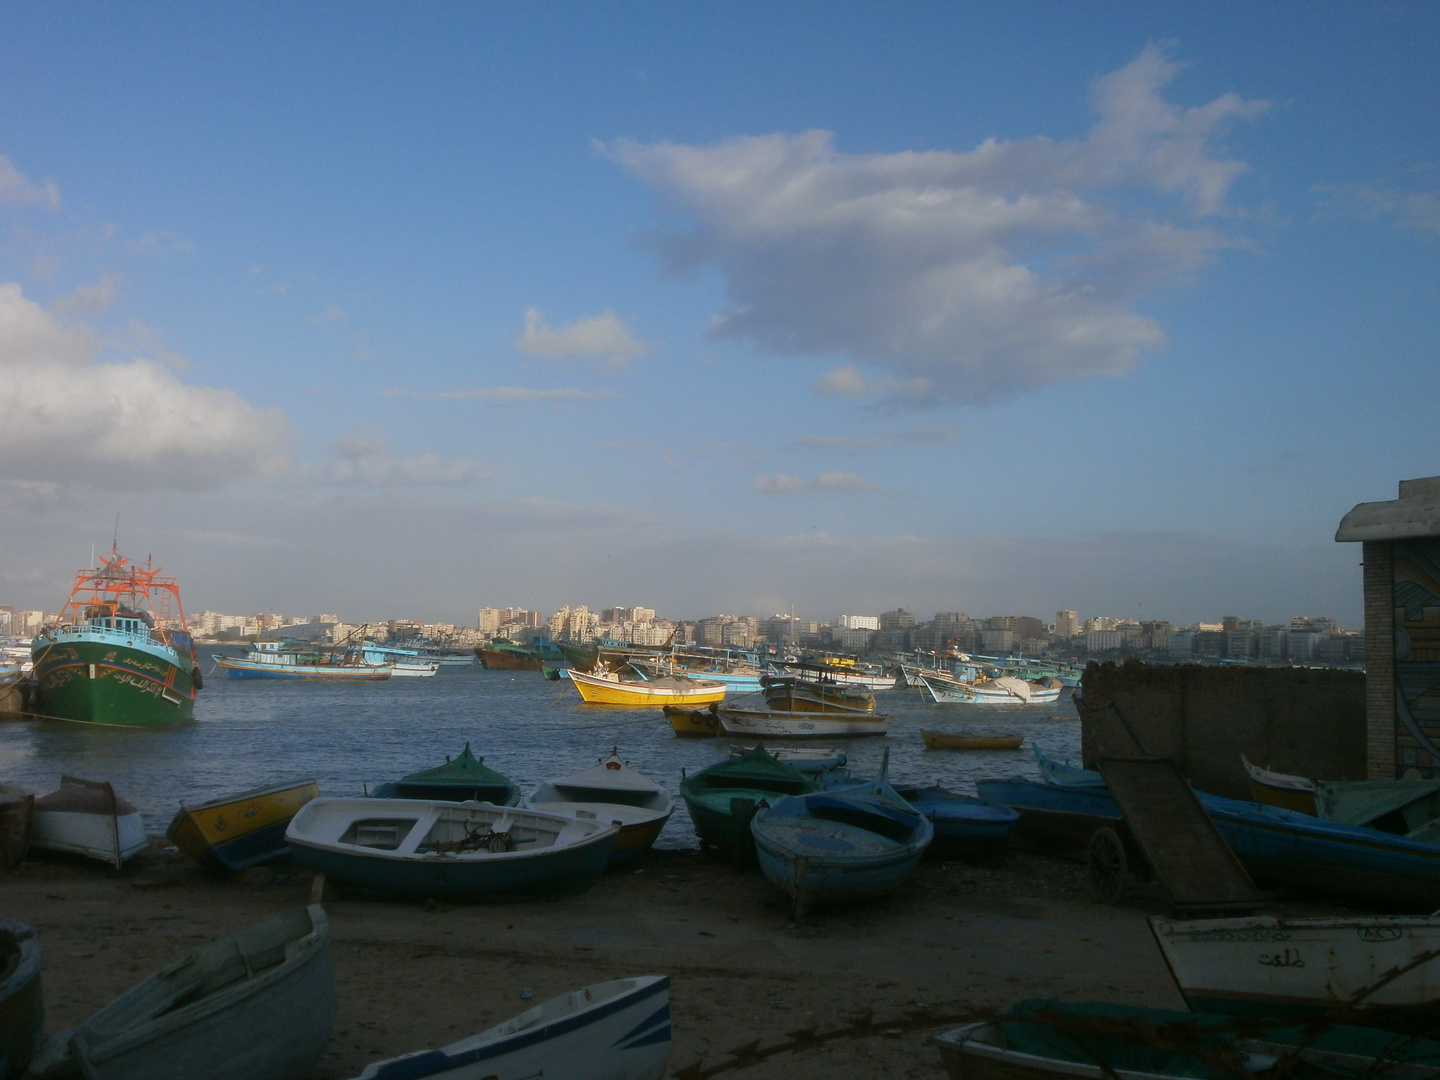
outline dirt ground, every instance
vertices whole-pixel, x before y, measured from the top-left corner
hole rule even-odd
[[[652,851],[640,868],[611,872],[587,895],[570,900],[454,906],[385,900],[329,887],[324,898],[332,925],[339,1003],[337,1024],[315,1080],[354,1077],[371,1061],[452,1041],[501,1021],[546,998],[604,979],[655,973],[672,976],[673,1071],[687,1077],[734,1076],[739,1080],[827,1077],[923,1078],[944,1076],[938,1054],[927,1040],[965,1015],[1036,996],[1107,1000],[1184,1008],[1146,925],[1147,912],[1162,910],[1163,896],[1150,887],[1116,908],[1092,902],[1083,867],[1047,856],[1013,852],[1003,869],[932,859],[901,891],[882,903],[818,910],[801,925],[791,923],[785,903],[753,867],[744,871],[712,853]],[[312,874],[293,865],[253,869],[231,878],[212,877],[171,851],[156,850],[114,874],[95,864],[56,858],[26,863],[0,880],[0,912],[31,925],[42,942],[47,1034],[72,1025],[166,963],[248,923],[308,902]],[[807,1029],[838,1038],[787,1040],[787,1034]]]

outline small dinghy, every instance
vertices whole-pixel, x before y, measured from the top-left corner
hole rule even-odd
[[[756,813],[751,823],[758,862],[767,879],[790,897],[795,918],[802,918],[813,903],[859,900],[890,893],[908,879],[934,836],[933,823],[909,804],[888,784],[888,750],[877,779],[786,798]]]
[[[32,1070],[39,1076],[83,1075],[93,1080],[308,1080],[322,1055],[334,1024],[336,1001],[329,924],[323,908],[313,905],[257,923],[209,944],[151,976],[71,1030],[52,1036]]]
[[[8,918],[0,917],[0,1080],[12,1080],[23,1075],[42,1043],[41,947],[29,926]]]
[[[687,776],[682,771],[681,794],[701,844],[720,848],[745,858],[754,849],[750,826],[757,809],[789,796],[816,790],[819,786],[816,778],[775,759],[762,747],[757,747],[740,757],[732,757]]]
[[[950,733],[921,729],[921,736],[928,750],[1017,750],[1023,743],[1023,735],[1013,734],[991,734],[962,732]]]
[[[538,1077],[555,1077],[567,1080],[661,1080],[665,1075],[672,1041],[667,976],[646,976],[601,982],[549,1000],[500,1025],[437,1050],[420,1051],[368,1066],[357,1080],[481,1080],[527,1080]]]
[[[506,777],[484,765],[484,758],[473,756],[468,741],[461,753],[452,760],[447,754],[446,764],[406,775],[399,780],[379,785],[370,795],[377,798],[394,798],[457,802],[470,801],[488,802],[498,806],[513,806],[520,800],[520,789]]]
[[[30,844],[33,848],[78,855],[110,863],[118,869],[124,861],[148,849],[149,845],[140,813],[129,803],[116,795],[110,783],[62,776],[60,789],[35,800]]]
[[[275,784],[212,800],[192,807],[183,804],[168,828],[166,835],[183,853],[211,870],[238,870],[289,854],[284,835],[289,822],[301,806],[320,795],[314,778]]]
[[[635,860],[655,842],[673,810],[672,797],[659,785],[620,760],[617,746],[609,757],[600,759],[598,765],[566,777],[546,782],[520,803],[522,807],[614,824],[620,831],[610,858],[612,864]]]
[[[574,896],[591,888],[607,864],[619,830],[612,823],[483,803],[370,798],[350,799],[319,798],[306,804],[293,818],[285,836],[296,860],[339,881],[395,895],[461,901],[513,896]]]
[[[805,773],[830,774],[846,765],[848,757],[845,751],[832,747],[783,747],[769,746],[764,748],[774,759]],[[731,746],[731,758],[742,757],[755,748],[743,746]]]
[[[1015,810],[977,797],[957,794],[937,785],[926,787],[897,788],[899,796],[931,821],[935,831],[933,845],[936,850],[958,857],[997,864],[1003,862],[1012,829],[1020,816]]]

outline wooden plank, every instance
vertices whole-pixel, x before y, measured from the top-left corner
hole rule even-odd
[[[1097,764],[1121,810],[1132,835],[1146,857],[1160,882],[1169,890],[1177,906],[1189,910],[1239,909],[1257,904],[1260,897],[1250,877],[1205,811],[1175,762],[1164,758],[1101,758]]]

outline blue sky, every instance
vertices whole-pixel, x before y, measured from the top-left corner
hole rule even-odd
[[[122,546],[180,575],[189,607],[473,621],[478,605],[645,604],[674,617],[797,609],[817,618],[893,608],[1175,619],[1327,613],[1359,625],[1359,550],[1332,543],[1337,520],[1356,502],[1393,497],[1397,479],[1440,473],[1436,431],[1417,406],[1435,393],[1440,182],[1436,6],[1388,4],[817,4],[10,6],[0,13],[0,359],[7,378],[0,437],[0,602],[52,608],[120,514]]]

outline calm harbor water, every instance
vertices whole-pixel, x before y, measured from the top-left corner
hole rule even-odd
[[[733,739],[678,739],[659,710],[584,706],[569,681],[548,682],[537,672],[490,671],[477,666],[444,668],[433,678],[347,684],[229,679],[210,669],[209,650],[201,651],[207,678],[191,723],[158,730],[111,729],[54,721],[24,721],[0,725],[0,778],[41,793],[55,789],[63,773],[108,781],[144,814],[148,831],[161,834],[182,801],[194,803],[279,780],[315,776],[324,796],[360,796],[365,788],[444,761],[469,742],[474,753],[528,792],[540,782],[593,765],[615,745],[634,768],[667,786],[678,804],[659,846],[692,848],[697,843],[677,791],[682,768],[693,771],[725,757]],[[1038,777],[1030,742],[1057,759],[1079,761],[1079,723],[1047,719],[1053,715],[1075,716],[1067,692],[1059,703],[1033,706],[937,706],[914,690],[877,693],[877,708],[892,718],[889,737],[816,741],[844,749],[856,776],[874,775],[884,749],[890,749],[892,782],[942,785],[969,794],[977,778]],[[920,728],[1022,733],[1027,743],[1018,751],[954,752],[925,750]]]

